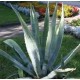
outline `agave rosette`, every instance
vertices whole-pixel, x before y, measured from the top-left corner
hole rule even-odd
[[[14,65],[14,66],[18,68],[18,71],[19,77],[24,77],[24,74],[27,73],[30,78],[46,78],[44,79],[48,78],[46,79],[55,78],[53,77],[57,76],[57,72],[61,71],[64,72],[62,71],[66,72],[66,69],[62,70],[60,70],[64,66],[71,60],[76,53],[80,51],[80,44],[67,55],[68,56],[63,57],[61,63],[58,65],[54,66],[54,64],[58,56],[62,41],[64,32],[64,14],[63,5],[62,3],[62,8],[61,19],[58,25],[56,25],[57,8],[57,2],[56,5],[55,9],[53,13],[52,20],[51,24],[49,24],[49,15],[50,17],[49,10],[49,3],[47,3],[46,13],[45,14],[44,27],[44,31],[42,32],[42,36],[39,36],[39,29],[38,22],[35,12],[34,8],[31,4],[30,17],[32,28],[32,34],[31,32],[28,28],[28,26],[24,20],[22,18],[19,12],[10,4],[12,8],[16,14],[19,19],[20,23],[21,23],[24,34],[24,38],[27,52],[28,52],[27,54],[23,52],[19,45],[13,40],[12,39],[8,39],[3,42],[5,43],[12,48],[18,53],[13,55],[15,55],[15,57],[13,57],[4,51],[0,49],[0,55],[4,56],[5,57],[11,61]],[[25,55],[29,55],[29,59],[27,56]],[[69,72],[73,70],[72,69],[70,70],[69,71]],[[59,68],[59,71],[58,70]]]

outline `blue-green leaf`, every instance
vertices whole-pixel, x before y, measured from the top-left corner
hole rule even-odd
[[[49,21],[49,3],[47,3],[47,5],[45,17],[44,25],[44,29],[43,33],[41,37],[41,63],[45,62],[44,61],[45,55],[45,50],[47,37],[48,33]]]
[[[55,10],[56,11],[54,11],[52,19],[51,25],[49,25],[49,27],[47,39],[46,43],[45,56],[45,60],[48,61],[52,53],[54,48],[53,49],[53,45],[56,40],[55,39],[55,35],[56,23],[56,16],[57,8],[57,4]]]
[[[38,20],[33,6],[31,5],[30,13],[30,17],[32,30],[32,34],[34,37],[39,47],[40,44],[39,33],[39,31]]]
[[[12,57],[7,53],[4,51],[0,49],[0,55],[1,55],[8,59],[12,62],[15,64],[13,65],[15,65],[26,72],[27,73],[31,75],[31,76],[35,76],[27,69],[29,68],[27,68],[22,64],[16,60],[16,59]]]
[[[54,37],[55,41],[53,45],[54,46],[56,46],[51,48],[55,50],[52,51],[51,57],[50,55],[49,64],[48,62],[49,69],[52,69],[53,65],[57,58],[59,50],[60,50],[61,45],[63,37],[64,31],[64,16],[63,3],[62,6],[62,11],[61,18],[59,26],[55,26],[57,27],[55,34],[56,33],[55,37],[56,35],[55,39]]]
[[[23,19],[22,18],[18,11],[13,7],[12,6],[11,4],[12,9],[13,9],[17,16],[18,17],[23,29],[25,42],[28,53],[28,54],[30,58],[35,72],[38,78],[41,73],[40,60],[40,58],[38,46],[34,38],[30,32],[27,25]]]
[[[15,41],[11,39],[8,39],[3,42],[5,43],[11,47],[11,48],[15,49],[15,50],[23,61],[25,63],[30,63],[30,61],[27,57],[27,55],[25,55],[25,54],[20,47]]]
[[[71,51],[68,55],[63,58],[64,62],[64,67],[75,55],[75,54],[79,52],[80,50],[80,43],[76,48]],[[61,68],[61,63],[56,67],[57,68]]]
[[[52,79],[58,74],[54,71],[51,72],[46,76],[41,79]]]

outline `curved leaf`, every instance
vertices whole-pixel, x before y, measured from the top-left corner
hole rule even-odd
[[[11,47],[11,48],[15,49],[15,50],[24,62],[25,63],[30,63],[30,61],[25,54],[20,47],[15,41],[11,39],[8,39],[3,42],[5,43]]]
[[[76,53],[80,51],[80,43],[76,48],[71,51],[68,55],[63,58],[64,62],[64,66],[65,65],[74,57]],[[60,64],[54,69],[60,68],[61,66],[61,62]]]
[[[25,42],[28,53],[28,54],[30,58],[35,72],[38,78],[41,73],[40,60],[40,58],[38,46],[35,40],[29,30],[27,25],[23,19],[22,18],[18,11],[13,7],[12,6],[11,4],[12,9],[13,9],[17,16],[18,17],[23,29]]]
[[[71,51],[68,55],[64,57],[64,65],[66,65],[73,57],[76,53],[80,51],[80,43],[76,48]],[[53,71],[48,74],[48,76],[45,76],[49,79],[54,77],[53,73],[55,73],[53,72],[57,73],[54,71],[60,68],[61,68],[61,63],[53,69]],[[52,77],[48,77],[49,75]],[[57,74],[55,74],[55,75],[56,75]],[[53,76],[51,76],[51,75],[52,75]]]
[[[21,69],[24,70],[24,71],[32,76],[34,76],[29,70],[28,72],[28,68],[24,67],[22,64],[12,57],[7,53],[4,51],[0,49],[0,55],[1,55],[8,59]]]
[[[64,73],[71,72],[77,69],[75,68],[67,68],[65,69],[56,69],[55,72],[60,73]]]

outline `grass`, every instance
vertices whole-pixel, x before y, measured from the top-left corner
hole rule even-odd
[[[1,4],[0,5],[0,25],[3,25],[15,23],[19,23],[18,17],[17,19],[15,12],[14,14],[13,10]],[[22,16],[26,22],[29,22],[29,16],[25,16],[25,15],[21,13]]]
[[[62,46],[60,51],[60,55],[61,54],[65,55],[66,54],[76,47],[80,42],[80,40],[77,39],[69,35],[64,35]],[[11,74],[16,73],[17,73],[17,69],[13,67],[12,63],[6,59],[1,56],[0,57],[0,76],[1,80],[3,78],[5,78]],[[73,77],[78,78],[80,78],[80,60],[79,62],[80,56],[80,52],[78,53],[77,53],[75,57],[68,63],[66,67],[72,68],[76,68],[76,71],[75,71],[71,74],[68,76],[75,78]],[[0,49],[2,49],[8,52],[10,53],[8,54],[14,55],[12,53],[14,52],[11,48],[7,47],[3,42],[4,39],[0,39]],[[14,37],[16,38],[11,38],[14,39],[18,44],[19,42],[19,44],[24,51],[26,52],[25,43],[24,45],[23,37]],[[59,58],[58,61],[60,61]]]

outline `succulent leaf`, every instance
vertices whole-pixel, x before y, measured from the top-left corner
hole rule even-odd
[[[31,5],[30,13],[30,17],[32,29],[32,34],[34,37],[39,47],[40,44],[39,33],[39,32],[38,19],[37,19],[35,11],[33,6]]]
[[[24,77],[24,72],[28,73],[31,76],[27,78],[36,78],[47,79],[51,79],[56,77],[59,76],[58,74],[62,75],[64,73],[73,71],[77,68],[68,68],[64,69],[64,67],[73,57],[76,53],[80,51],[80,44],[74,49],[66,56],[64,58],[62,55],[61,63],[55,67],[54,68],[54,64],[58,56],[59,51],[61,46],[62,41],[64,32],[64,14],[63,5],[61,2],[62,8],[62,12],[60,22],[57,26],[56,24],[56,20],[57,8],[57,2],[56,5],[55,9],[53,13],[52,20],[51,24],[48,23],[50,23],[49,20],[49,3],[48,1],[47,5],[45,17],[44,26],[44,32],[43,30],[42,35],[40,38],[39,33],[38,19],[37,19],[35,11],[33,6],[31,6],[30,13],[30,17],[32,29],[32,34],[31,32],[28,28],[28,26],[21,16],[19,12],[10,4],[12,8],[16,14],[22,26],[22,27],[24,34],[24,38],[27,52],[28,52],[29,57],[28,59],[25,53],[24,53],[20,47],[14,40],[10,39],[5,40],[4,43],[5,43],[15,50],[18,53],[14,55],[16,56],[14,57],[13,57],[4,51],[0,49],[0,55],[1,55],[6,58],[10,60],[13,64],[14,66],[18,68],[18,73],[20,78]],[[23,64],[26,63],[27,65]],[[10,77],[13,76],[12,74]],[[41,43],[40,41],[41,39]],[[30,57],[30,61],[29,59]]]
[[[57,58],[59,50],[60,50],[61,45],[63,37],[64,31],[64,16],[63,3],[62,6],[62,11],[61,18],[59,26],[57,26],[57,29],[55,33],[57,34],[55,36],[57,37],[53,39],[55,39],[55,42],[53,46],[56,46],[52,48],[54,49],[50,57],[48,65],[50,70],[51,68],[52,70],[53,65]]]
[[[57,74],[55,71],[52,71],[51,73],[41,79],[50,79],[54,78]]]
[[[44,62],[45,54],[46,41],[48,33],[49,20],[49,3],[48,1],[47,6],[45,16],[44,25],[44,29],[41,39],[41,61],[42,59],[41,63],[43,63]]]
[[[79,52],[80,50],[80,43],[78,46],[69,53],[67,53],[69,54],[65,56],[63,60],[64,60],[64,67],[75,55],[75,54]],[[56,69],[61,68],[61,63],[55,68]]]
[[[46,44],[45,55],[45,60],[48,61],[50,57],[53,52],[53,45],[55,41],[55,30],[56,26],[55,28],[56,24],[56,17],[57,5],[56,6],[52,19],[51,25],[47,26],[49,27],[48,32]]]
[[[12,57],[7,53],[4,51],[0,49],[0,55],[1,55],[8,59],[12,62],[18,67],[23,70],[27,73],[31,75],[32,76],[34,76],[34,74],[32,74],[29,70],[28,72],[28,68],[27,68],[22,64],[16,60],[16,59]]]
[[[24,62],[25,63],[30,63],[30,61],[25,54],[20,47],[15,41],[11,39],[8,39],[3,42],[5,43],[15,50],[22,59]]]
[[[18,11],[11,5],[12,8],[16,14],[22,26],[24,34],[24,38],[26,46],[28,53],[28,54],[30,58],[35,72],[37,76],[38,78],[41,73],[40,62],[40,58],[38,46],[34,38],[30,32],[27,25],[23,19],[22,18]],[[38,64],[37,65],[37,63],[38,63]]]
[[[77,69],[75,68],[68,68],[64,69],[59,69],[55,70],[55,72],[60,73],[64,73],[71,72]]]

